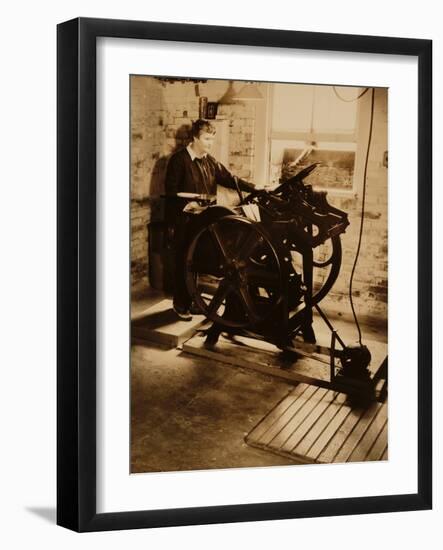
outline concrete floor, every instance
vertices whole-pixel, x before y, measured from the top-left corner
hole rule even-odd
[[[256,373],[252,373],[223,364],[185,355],[175,349],[167,350],[152,346],[135,345],[132,349],[132,444],[131,452],[132,472],[196,470],[219,468],[292,464],[292,461],[249,447],[244,442],[245,435],[255,426],[274,404],[284,397],[293,386]]]
[[[218,468],[273,466],[295,464],[292,460],[250,447],[244,441],[245,435],[282,399],[293,389],[293,385],[260,373],[185,354],[177,349],[167,349],[159,345],[149,343],[137,343],[132,346],[131,357],[131,473],[167,471],[200,470]],[[151,302],[164,297],[156,292],[135,301],[132,310],[135,317]],[[344,340],[355,340],[355,327],[342,321],[334,322]],[[378,328],[364,327],[363,334],[372,340],[386,341],[386,334]]]

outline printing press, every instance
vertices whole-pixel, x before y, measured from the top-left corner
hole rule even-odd
[[[329,328],[331,335],[330,346],[322,351],[328,354],[330,381],[329,387],[341,389],[349,387],[373,399],[375,382],[368,369],[371,355],[367,347],[361,344],[345,345],[319,304],[330,291],[339,276],[342,259],[341,236],[349,224],[347,213],[329,204],[326,191],[316,191],[303,181],[317,166],[312,164],[271,190],[255,190],[244,198],[239,189],[240,205],[231,207],[216,205],[212,196],[198,195],[184,197],[198,207],[188,209],[190,236],[183,268],[187,287],[195,305],[211,324],[207,330],[205,343],[208,347],[215,346],[222,333],[230,337],[238,335],[269,342],[284,352],[304,355],[305,350],[317,342],[313,327],[313,311],[317,312]]]

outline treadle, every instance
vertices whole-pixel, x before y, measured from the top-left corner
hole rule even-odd
[[[356,408],[349,405],[345,394],[305,384],[299,384],[258,423],[244,439],[248,445],[290,458],[300,463],[332,463],[355,462],[387,460],[388,446],[387,403],[375,402],[365,408]]]

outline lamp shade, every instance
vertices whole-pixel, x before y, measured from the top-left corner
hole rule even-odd
[[[227,105],[235,103],[235,98],[236,94],[232,80],[230,80],[226,91],[220,99],[219,98],[218,104],[221,105]]]
[[[259,100],[263,99],[262,95],[256,84],[251,83],[247,83],[234,97],[233,99],[242,101]]]

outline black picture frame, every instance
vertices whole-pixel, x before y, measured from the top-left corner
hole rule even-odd
[[[431,381],[432,321],[432,217],[432,167],[432,44],[430,40],[307,32],[155,22],[79,18],[59,24],[57,34],[58,57],[57,62],[57,177],[58,185],[57,214],[57,314],[58,318],[57,337],[57,524],[78,532],[313,517],[431,509],[432,503],[432,385]],[[418,165],[417,181],[418,205],[418,450],[417,493],[304,501],[262,503],[159,510],[126,511],[115,513],[96,513],[96,502],[96,281],[96,41],[97,37],[167,40],[219,44],[259,46],[340,52],[356,52],[415,56],[418,61]]]

